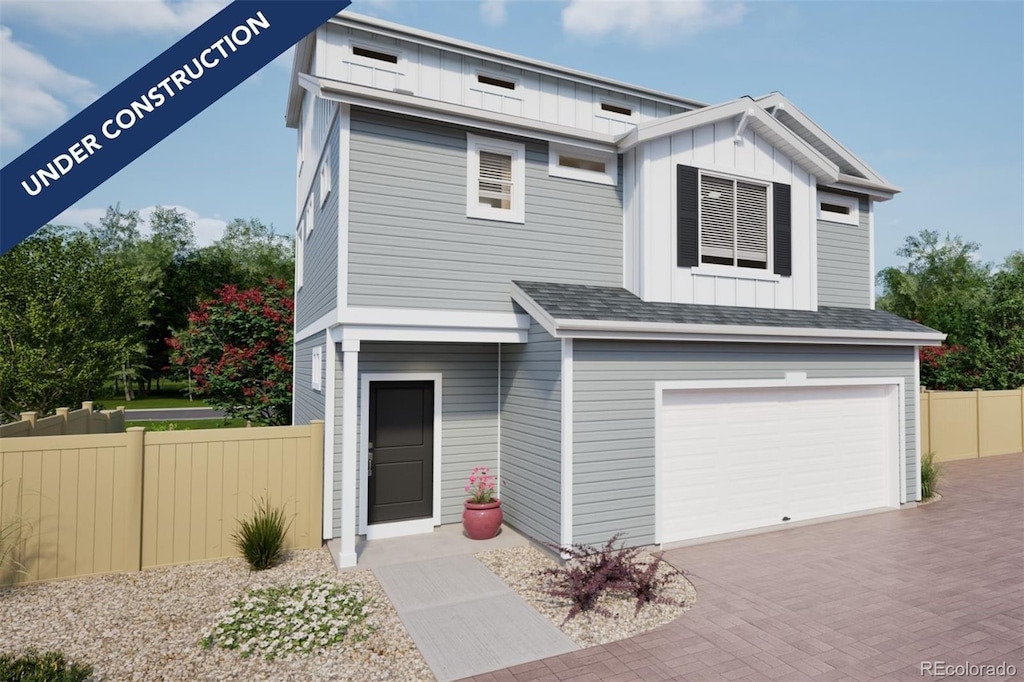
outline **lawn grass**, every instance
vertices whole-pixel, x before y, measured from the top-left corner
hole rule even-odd
[[[229,419],[185,420],[171,421],[125,421],[125,428],[140,426],[152,431],[186,430],[228,428],[246,428],[246,420],[239,418]]]
[[[131,401],[125,401],[123,391],[114,392],[112,383],[106,384],[97,395],[93,397],[94,402],[101,404],[104,409],[112,409],[122,405],[129,409],[179,408],[186,407],[206,407],[205,403],[199,398],[195,397],[190,401],[186,392],[187,382],[161,381],[161,386],[159,390],[154,387],[153,391],[147,394],[136,394],[136,399]]]

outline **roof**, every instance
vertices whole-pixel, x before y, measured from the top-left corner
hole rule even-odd
[[[513,285],[513,299],[556,337],[618,338],[624,334],[679,334],[696,337],[703,335],[730,336],[787,337],[801,339],[831,339],[836,343],[859,343],[863,342],[920,345],[933,345],[941,342],[946,335],[928,327],[881,310],[829,307],[822,307],[815,311],[690,304],[645,301],[623,288],[544,282],[515,281]]]

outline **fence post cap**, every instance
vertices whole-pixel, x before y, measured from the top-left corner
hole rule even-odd
[[[93,405],[94,405],[93,401],[83,401],[82,404],[82,409],[89,410],[87,411],[92,411],[93,409]]]
[[[30,421],[34,422],[38,416],[38,411],[26,411],[20,413],[20,417],[22,421]]]
[[[146,427],[140,426],[134,426],[132,427],[128,427],[126,430],[129,432],[146,431]]]

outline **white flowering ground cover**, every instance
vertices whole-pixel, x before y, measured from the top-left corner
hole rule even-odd
[[[266,571],[250,572],[242,558],[197,563],[143,571],[57,581],[0,590],[0,653],[19,653],[30,647],[63,651],[68,659],[94,665],[94,680],[199,680],[294,681],[324,680],[381,681],[430,680],[434,677],[372,572],[363,569],[338,574],[326,550],[289,551],[279,565]],[[323,614],[335,609],[351,614],[312,637],[294,639],[318,644],[309,653],[275,653],[271,660],[250,642],[249,657],[242,656],[240,637],[236,648],[203,647],[203,639],[215,635],[218,627],[248,594],[271,588],[285,595],[295,586],[312,586],[306,596],[306,607]],[[301,593],[297,602],[290,598],[276,603],[290,603],[294,611],[302,601]],[[308,622],[324,624],[326,616],[314,616]],[[267,634],[273,641],[282,641],[271,629]],[[324,611],[317,611],[322,597]]]

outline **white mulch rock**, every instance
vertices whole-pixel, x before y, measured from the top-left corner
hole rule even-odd
[[[430,680],[435,679],[371,571],[337,572],[326,549],[289,552],[281,564],[266,571],[251,573],[240,558],[113,575],[65,580],[0,590],[0,652],[18,653],[31,645],[41,650],[60,650],[71,660],[93,664],[97,680],[397,680]],[[232,602],[251,588],[302,583],[322,576],[342,584],[358,584],[372,603],[367,623],[376,629],[365,641],[341,643],[308,656],[293,655],[285,659],[241,658],[237,651],[201,648],[200,639]]]
[[[564,623],[571,606],[569,601],[548,595],[553,579],[543,574],[543,569],[557,566],[555,559],[531,546],[518,546],[480,553],[475,556],[519,595],[582,647],[593,646],[631,637],[658,627],[675,619],[692,606],[696,598],[695,588],[685,576],[667,563],[661,565],[660,571],[676,573],[676,580],[663,592],[665,596],[682,605],[647,604],[636,614],[634,599],[610,591],[600,598],[599,604],[613,614],[611,618],[592,612],[581,613]],[[648,561],[650,555],[642,554],[639,559]]]

